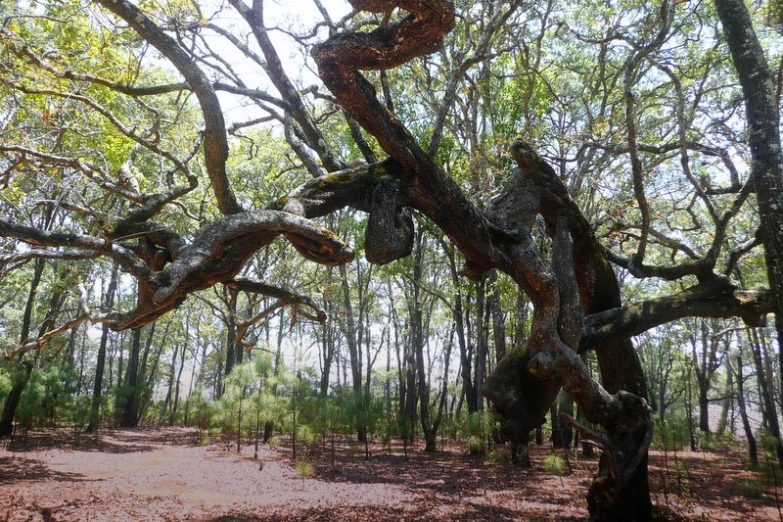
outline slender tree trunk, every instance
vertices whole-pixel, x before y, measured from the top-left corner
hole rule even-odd
[[[285,313],[284,309],[281,309],[279,318],[276,345],[277,347],[275,356],[273,373],[276,378],[279,376],[281,368],[282,354],[282,343],[284,335],[285,319],[284,321]],[[264,426],[263,441],[264,443],[268,443],[273,433],[274,425],[272,421],[267,421]],[[273,396],[277,397],[278,390],[275,378],[275,382],[272,386],[272,392]]]
[[[460,406],[464,400],[467,404],[469,414],[475,412],[478,403],[477,392],[476,388],[473,383],[472,374],[473,363],[472,358],[472,350],[466,332],[465,312],[463,308],[463,302],[459,277],[453,248],[447,245],[443,245],[448,256],[449,266],[452,282],[456,290],[454,298],[454,321],[456,325],[457,337],[460,353],[460,357],[462,384],[462,396],[460,399]]]
[[[405,417],[408,422],[408,434],[407,439],[409,443],[413,443],[416,437],[416,407],[419,391],[416,386],[416,376],[417,372],[416,353],[412,343],[411,334],[405,343],[405,352],[407,373],[406,378],[406,391],[407,389],[405,408]]]
[[[709,402],[708,393],[709,387],[702,383],[704,382],[697,378],[698,388],[699,416],[699,428],[702,433],[711,433],[709,422]]]
[[[20,368],[20,374],[16,378],[6,399],[0,419],[0,438],[10,437],[13,433],[14,420],[24,390],[32,373],[33,365],[31,361],[24,361]],[[20,345],[28,342],[34,304],[45,265],[45,260],[38,258],[35,263],[27,301],[23,314],[20,335]]]
[[[82,392],[82,388],[84,376],[85,362],[86,353],[87,349],[86,348],[87,331],[86,328],[82,334],[79,351],[79,373],[77,383],[76,392],[80,395]],[[89,392],[88,391],[87,386],[85,386],[85,393]]]
[[[767,273],[772,296],[779,351],[783,355],[783,149],[780,136],[780,111],[779,102],[774,91],[774,77],[754,29],[746,4],[740,0],[714,0],[723,27],[725,36],[743,91],[749,135],[749,143],[751,154],[751,172],[758,204],[761,237],[764,244]],[[778,432],[777,454],[779,463],[783,466],[783,445]],[[779,376],[783,393],[783,357],[779,357]]]
[[[242,350],[237,345],[237,341],[236,337],[237,329],[236,320],[238,291],[229,289],[228,318],[226,325],[226,354],[224,371],[227,377],[231,372],[237,360],[237,350]]]
[[[489,290],[488,299],[488,306],[491,316],[492,322],[493,340],[495,347],[495,360],[497,364],[506,354],[505,319],[500,300],[500,292],[497,286],[497,272],[493,270],[490,274],[488,281]]]
[[[384,393],[386,412],[386,423],[387,431],[386,436],[389,441],[391,441],[391,430],[392,408],[391,385],[391,333],[390,338],[387,343],[386,356],[386,378],[384,386]],[[396,325],[392,323],[391,326],[394,330],[395,340],[397,335],[396,330]]]
[[[358,408],[364,410],[362,391],[362,371],[360,357],[360,350],[356,324],[354,315],[346,265],[339,266],[343,294],[345,314],[345,335],[349,350],[354,399]],[[364,442],[366,435],[366,426],[360,425],[356,427],[358,441]]]
[[[762,348],[758,333],[755,329],[746,331],[756,371],[756,378],[761,395],[760,400],[762,407],[762,412],[765,420],[765,424],[771,435],[777,439],[776,447],[776,454],[779,462],[783,467],[783,446],[781,443],[781,434],[776,405],[774,399],[774,394],[770,387],[765,370],[763,362]]]
[[[94,385],[90,419],[87,429],[87,433],[96,433],[100,422],[100,410],[106,354],[106,349],[109,336],[109,330],[108,325],[104,322],[102,330],[97,358],[96,369],[96,373]],[[102,300],[103,304],[103,309],[109,310],[113,307],[114,297],[117,285],[118,277],[118,266],[114,265],[110,277],[110,281]]]
[[[138,423],[139,381],[138,369],[141,347],[141,328],[133,330],[132,338],[132,347],[129,356],[128,365],[125,382],[128,391],[120,425],[123,427],[136,427]]]
[[[332,322],[327,322],[323,327],[323,336],[321,342],[322,359],[323,363],[319,389],[322,396],[327,396],[329,389],[329,382],[335,351],[335,330]],[[329,318],[333,317],[333,309],[331,295],[324,295],[324,307]],[[326,287],[332,288],[333,273],[333,268],[331,267],[327,270]]]
[[[164,409],[161,413],[161,416],[159,420],[160,424],[164,424],[166,417],[166,412],[171,411],[172,403],[177,358],[178,354],[178,348],[175,344],[172,351],[172,359],[169,371],[169,379],[166,396],[164,404]]]
[[[749,458],[752,464],[758,465],[758,456],[757,445],[755,437],[749,421],[745,399],[744,377],[743,373],[744,369],[742,342],[739,335],[737,335],[738,347],[738,352],[736,366],[731,373],[736,373],[737,389],[737,401],[744,432],[748,443]]]
[[[488,327],[489,311],[486,300],[486,281],[483,279],[476,283],[476,346],[475,375],[474,384],[476,392],[476,403],[475,407],[476,411],[484,411],[484,398],[482,394],[486,375],[487,359],[489,350],[488,346],[489,340],[489,331]]]
[[[733,417],[734,378],[734,374],[731,370],[731,367],[729,357],[726,357],[727,364],[726,381],[723,400],[722,407],[717,429],[717,436],[720,437],[724,436],[729,425],[729,417],[730,409]]]
[[[155,353],[151,367],[147,370],[145,364],[141,374],[146,376],[144,389],[145,391],[140,409],[139,418],[144,418],[151,402],[153,392],[157,378],[157,371],[160,361],[162,352],[167,342],[169,331],[173,321],[169,320],[166,325],[158,343],[158,347]],[[151,350],[151,344],[153,340],[153,332],[151,332],[147,344],[147,348]],[[204,348],[206,351],[208,344],[204,343]],[[152,330],[154,330],[155,323],[154,322]]]
[[[690,450],[695,452],[698,448],[698,442],[694,428],[693,411],[692,388],[692,377],[691,370],[689,367],[687,374],[686,381],[685,404],[686,419],[688,424]]]
[[[411,326],[411,340],[415,357],[415,363],[418,381],[419,415],[425,442],[425,452],[436,452],[437,434],[432,425],[429,408],[430,392],[427,372],[425,367],[424,346],[424,328],[422,312],[421,279],[422,281],[424,252],[426,245],[423,230],[420,226],[416,232],[416,237],[414,245],[414,261],[411,293],[408,297],[408,304]]]
[[[117,376],[117,386],[118,388],[122,386],[124,382],[123,373],[125,360],[124,359],[124,350],[126,337],[125,333],[127,332],[123,331],[120,336],[119,342],[117,344],[118,357]],[[120,412],[118,407],[115,413]]]
[[[407,373],[406,368],[407,359],[402,352],[399,334],[399,326],[393,291],[390,278],[387,281],[387,290],[389,298],[389,308],[391,316],[391,321],[394,328],[394,342],[397,365],[398,389],[398,411],[400,418],[406,416],[407,392],[405,377]]]
[[[187,348],[188,344],[187,339],[183,345],[182,352],[180,359],[180,364],[179,369],[176,380],[174,397],[173,401],[173,405],[169,422],[170,425],[174,425],[177,411],[178,407],[178,403],[180,392],[181,380],[181,376],[183,372],[185,361]]]
[[[553,404],[551,410],[552,416],[551,420],[552,424],[552,442],[554,448],[562,448],[566,449],[570,447],[573,439],[573,431],[571,425],[564,421],[560,415],[562,412],[572,416],[574,412],[574,405],[573,400],[565,394],[561,393],[558,401]]]

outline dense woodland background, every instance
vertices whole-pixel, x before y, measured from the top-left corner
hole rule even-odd
[[[42,427],[74,426],[92,433],[106,426],[189,425],[240,444],[289,436],[301,453],[336,436],[380,441],[459,440],[472,453],[510,459],[498,418],[483,396],[486,381],[507,353],[526,350],[535,308],[517,283],[501,270],[490,269],[466,279],[465,258],[448,235],[423,213],[412,213],[411,255],[381,266],[364,259],[366,208],[337,208],[319,222],[358,252],[351,262],[318,264],[302,256],[302,242],[269,241],[249,254],[232,282],[210,280],[172,306],[141,321],[140,268],[97,239],[138,246],[126,246],[154,267],[170,262],[173,242],[189,243],[230,208],[273,209],[313,177],[343,169],[360,169],[385,157],[384,150],[321,83],[310,53],[315,44],[348,29],[368,32],[401,19],[405,12],[354,12],[340,2],[284,5],[253,3],[262,25],[251,26],[240,2],[146,1],[136,3],[200,70],[224,116],[229,155],[223,164],[231,198],[222,193],[209,158],[211,117],[193,82],[152,37],[93,2],[74,0],[10,0],[0,6],[0,351],[0,438]],[[630,332],[644,372],[655,425],[653,447],[741,449],[753,465],[783,458],[779,450],[783,368],[773,316],[760,321],[771,309],[758,206],[750,175],[752,162],[743,93],[712,1],[543,2],[463,0],[456,2],[455,27],[433,53],[366,74],[384,104],[479,210],[492,209],[516,168],[507,147],[519,135],[532,145],[568,189],[615,269],[624,303],[652,302],[720,279],[738,296],[736,304],[688,309]],[[766,58],[778,108],[783,84],[783,17],[778,1],[746,4]],[[570,397],[561,392],[534,438],[579,448],[579,439],[559,413],[587,422]],[[546,257],[554,244],[541,218],[532,223],[536,247]],[[581,355],[597,380],[599,373],[593,350]]]

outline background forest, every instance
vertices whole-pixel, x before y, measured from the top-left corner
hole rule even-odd
[[[344,32],[364,34],[405,23],[405,11],[368,2],[309,2],[305,10],[271,2],[146,1],[9,0],[0,9],[0,438],[35,428],[73,426],[92,434],[105,426],[185,425],[241,445],[290,436],[301,454],[335,436],[408,445],[418,441],[431,452],[444,440],[460,440],[469,452],[525,464],[526,453],[502,446],[503,420],[484,396],[500,361],[535,342],[535,301],[500,264],[474,270],[474,259],[443,221],[473,234],[465,215],[433,216],[411,196],[390,195],[395,228],[410,228],[405,258],[367,261],[379,247],[370,233],[376,193],[351,199],[323,181],[323,199],[308,196],[324,228],[286,221],[273,234],[245,236],[216,228],[242,209],[285,210],[328,172],[369,172],[393,150],[323,78],[325,69],[311,57],[317,44]],[[458,0],[453,25],[438,47],[379,70],[362,69],[382,105],[480,212],[489,215],[501,207],[521,161],[508,148],[518,135],[531,144],[576,204],[617,276],[621,303],[638,303],[637,324],[627,317],[614,334],[633,338],[655,424],[653,448],[742,448],[751,463],[783,460],[779,421],[783,399],[783,359],[772,313],[769,277],[762,244],[764,224],[754,186],[746,99],[714,3],[699,1],[545,2]],[[783,12],[778,2],[753,2],[746,4],[767,63],[773,96],[779,108],[783,83]],[[559,412],[593,427],[570,393],[559,392],[535,438],[578,447],[579,438]],[[536,250],[548,259],[559,246],[553,224],[534,212],[527,221]],[[601,379],[595,349],[602,325],[588,321],[579,354],[590,374]],[[237,259],[235,267],[219,265],[220,257]],[[209,233],[230,239],[207,244]]]

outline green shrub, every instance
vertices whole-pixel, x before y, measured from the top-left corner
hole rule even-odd
[[[485,451],[485,440],[491,432],[492,424],[492,420],[489,414],[485,412],[473,412],[469,417],[466,424],[463,429],[466,437],[467,447],[472,455],[484,455]]]
[[[563,475],[567,474],[567,466],[565,460],[556,454],[553,453],[546,457],[544,464],[544,468],[546,472],[551,474],[558,475]]]
[[[484,451],[484,442],[483,437],[476,435],[470,435],[467,440],[467,446],[469,450],[472,455],[483,455]]]
[[[507,456],[501,451],[493,450],[488,453],[487,458],[488,461],[493,464],[502,464],[507,462],[508,460]]]
[[[302,478],[308,478],[313,476],[314,470],[312,464],[308,460],[304,459],[300,459],[296,461],[295,467],[297,471]]]
[[[279,445],[280,441],[279,437],[275,436],[272,436],[268,441],[268,445],[270,449],[275,450]]]
[[[690,445],[690,433],[687,420],[672,417],[660,425],[656,425],[654,442],[655,446],[665,451],[676,451],[681,450]]]
[[[700,433],[700,445],[702,449],[710,451],[741,451],[744,447],[744,442],[731,432],[726,431],[720,436],[709,433]]]
[[[308,448],[312,448],[318,445],[319,441],[319,437],[318,436],[309,425],[299,425],[296,429],[296,437],[297,443],[302,445]]]

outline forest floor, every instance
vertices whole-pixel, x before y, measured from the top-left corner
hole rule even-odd
[[[263,444],[256,462],[252,443],[242,447],[241,453],[223,443],[206,444],[197,431],[178,428],[103,431],[97,439],[65,430],[32,432],[23,440],[17,440],[0,447],[0,521],[207,521],[211,522],[438,521],[587,521],[583,498],[597,465],[595,459],[570,457],[572,474],[557,477],[544,471],[548,448],[532,448],[532,468],[522,469],[469,456],[455,444],[446,445],[445,451],[432,455],[409,447],[407,460],[401,447],[371,446],[372,458],[365,462],[363,445],[338,441],[333,465],[330,445],[309,455],[310,470],[297,469],[288,443],[273,450]],[[778,492],[757,474],[747,471],[741,455],[730,453],[653,452],[650,461],[651,485],[659,520],[693,521],[700,520],[783,520],[779,512],[783,490]]]

